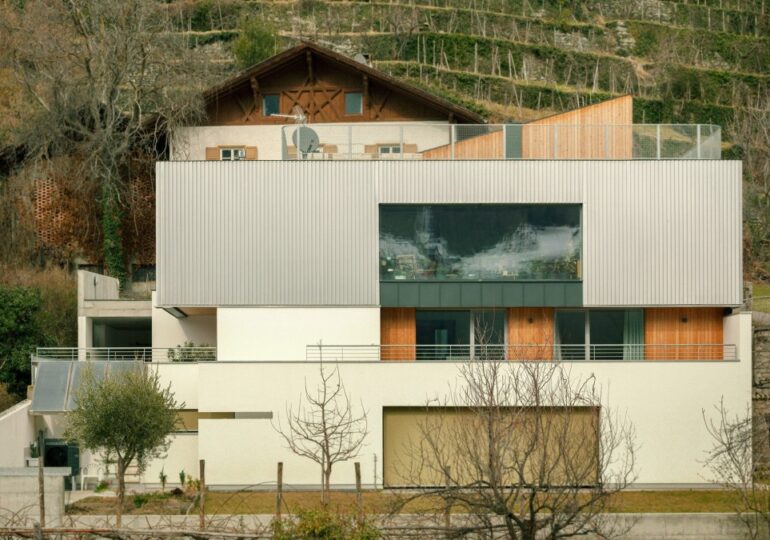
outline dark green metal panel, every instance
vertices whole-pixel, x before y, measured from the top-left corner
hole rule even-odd
[[[380,282],[380,302],[383,307],[452,308],[465,307],[582,307],[582,282],[564,282],[555,281],[549,282]]]
[[[508,124],[504,126],[505,132],[505,159],[521,159],[522,155],[522,124]]]
[[[481,305],[482,299],[481,288],[482,290],[482,283],[463,283],[461,286],[461,307],[473,307]]]
[[[461,306],[461,283],[439,283],[440,293],[439,304],[436,306],[425,306],[428,307],[457,307]]]

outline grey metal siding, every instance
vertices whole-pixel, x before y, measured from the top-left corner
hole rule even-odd
[[[641,162],[584,162],[585,191],[583,215],[584,243],[584,304],[589,306],[714,305],[735,305],[741,302],[742,280],[741,257],[741,170],[739,162],[721,161],[645,161]]]
[[[378,203],[583,203],[583,304],[594,306],[649,305],[737,305],[741,300],[741,162],[715,161],[382,161],[339,161],[162,162],[157,164],[157,227],[158,301],[160,306],[231,305],[379,305],[378,250]]]

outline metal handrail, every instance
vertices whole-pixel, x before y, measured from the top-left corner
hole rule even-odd
[[[581,345],[547,344],[523,344],[473,345],[469,344],[447,345],[421,345],[407,344],[385,345],[316,345],[306,346],[306,360],[313,361],[327,360],[332,361],[423,360],[459,360],[482,359],[535,360],[594,360],[599,361],[610,360],[737,360],[736,346],[732,344],[607,344]]]
[[[133,360],[145,362],[186,362],[215,361],[217,357],[217,347],[177,347],[163,348],[141,347],[97,347],[83,348],[61,347],[38,347],[33,355],[33,360],[60,360],[127,361]]]
[[[482,124],[478,125],[427,123],[398,124],[392,123],[360,123],[356,124],[313,124],[282,126],[282,158],[286,160],[434,160],[497,159],[546,160],[591,159],[612,160],[721,159],[721,127],[709,124],[616,124],[594,125],[552,124]]]

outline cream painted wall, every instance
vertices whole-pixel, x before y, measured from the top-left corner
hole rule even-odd
[[[184,403],[184,409],[194,409],[198,408],[198,393],[200,384],[199,373],[199,364],[187,362],[159,362],[161,363],[146,364],[152,366],[157,370],[162,387],[165,387],[170,384],[176,400],[179,404]]]
[[[722,398],[731,411],[743,412],[751,400],[751,332],[750,313],[727,317],[728,335],[738,346],[739,362],[575,362],[567,365],[572,377],[586,378],[594,375],[601,386],[605,406],[629,417],[635,427],[638,445],[637,458],[638,484],[674,483],[699,484],[707,481],[702,459],[712,444],[703,424],[702,410],[710,411]],[[360,458],[364,483],[372,484],[374,453],[378,459],[377,477],[382,478],[382,408],[388,406],[423,406],[429,398],[444,398],[450,385],[457,381],[459,364],[438,362],[340,362],[339,367],[344,382],[354,402],[362,400],[369,414],[369,435]],[[312,464],[291,454],[268,420],[210,420],[200,426],[200,456],[206,459],[212,485],[254,484],[274,481],[276,462],[284,461],[285,482],[293,484],[317,484],[318,473]],[[305,384],[311,385],[318,379],[318,365],[313,363],[257,362],[218,362],[200,365],[199,407],[200,411],[274,412],[274,424],[284,419],[286,405],[297,402]],[[333,475],[333,483],[349,484],[353,481],[352,464],[341,464]]]
[[[165,455],[149,463],[142,476],[143,484],[160,485],[159,473],[163,470],[167,476],[167,486],[179,486],[179,472],[184,470],[187,475],[199,479],[198,437],[198,433],[179,433],[172,436],[169,448]],[[207,462],[207,470],[209,465]]]
[[[156,292],[152,292],[152,308],[152,347],[157,348],[171,348],[191,341],[197,345],[206,344],[210,346],[217,346],[217,315],[194,315],[183,318],[177,318],[162,309],[156,307]]]
[[[294,146],[291,137],[296,127],[291,124],[284,127],[279,125],[225,126],[200,126],[177,129],[172,142],[171,160],[205,160],[205,148],[220,146],[257,146],[259,160],[282,160],[282,137],[285,133],[287,145]],[[448,144],[450,137],[448,124],[439,122],[390,122],[386,123],[352,123],[352,131],[348,132],[348,124],[312,124],[308,125],[318,134],[321,143],[337,145],[339,153],[346,154],[351,139],[353,153],[362,154],[365,150],[365,145],[376,144],[399,144],[403,133],[404,144],[417,144],[419,151]]]
[[[306,356],[306,346],[316,344],[320,341],[327,345],[342,344],[379,344],[380,322],[380,311],[378,307],[261,307],[257,308],[217,308],[218,345],[218,359],[227,361],[270,360],[304,360]]]
[[[0,414],[0,467],[25,467],[25,449],[36,439],[33,417],[29,415],[30,400],[25,400]]]

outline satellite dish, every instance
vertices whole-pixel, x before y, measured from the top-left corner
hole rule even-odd
[[[307,126],[300,126],[292,133],[292,140],[294,144],[301,153],[305,154],[314,152],[318,150],[320,146],[320,141],[316,132]]]

